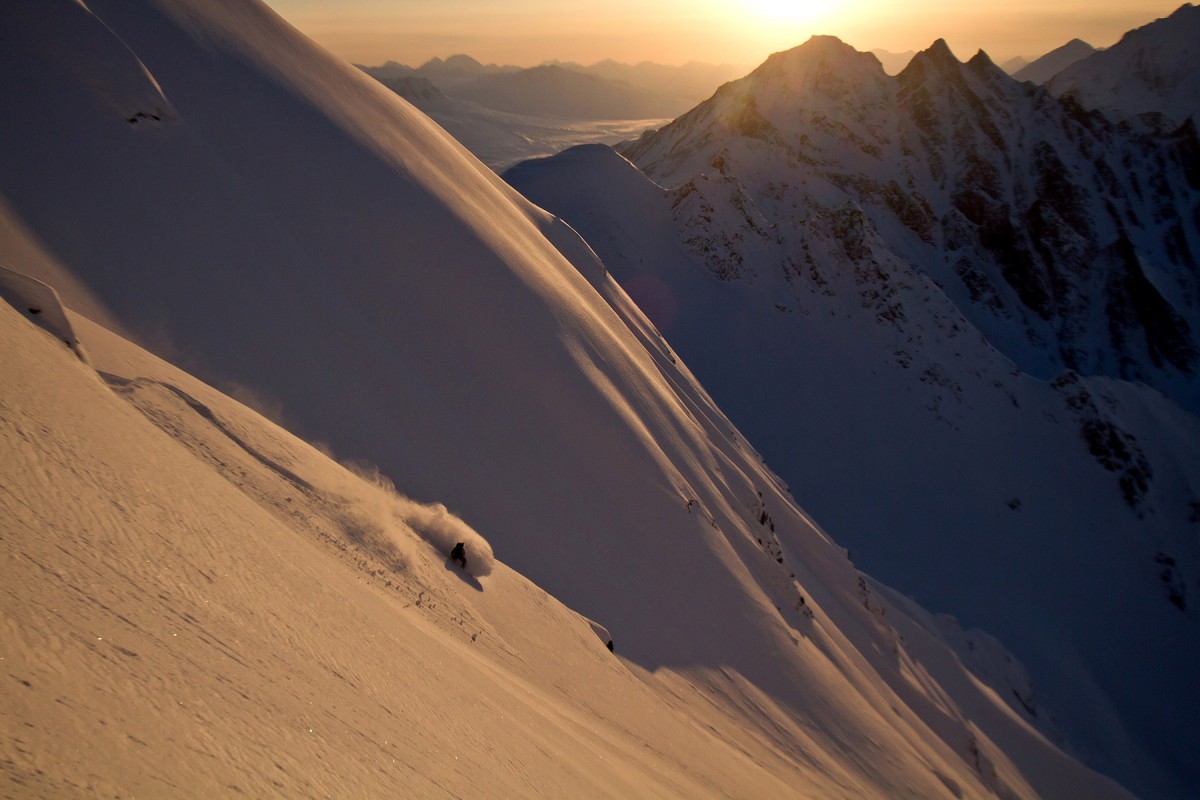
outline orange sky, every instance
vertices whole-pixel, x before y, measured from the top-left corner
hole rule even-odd
[[[691,60],[755,66],[771,53],[800,44],[812,34],[833,34],[860,49],[920,50],[942,37],[963,60],[982,47],[998,62],[1017,55],[1037,56],[1077,36],[1099,47],[1113,44],[1126,31],[1172,13],[1181,3],[1152,0],[1012,0],[996,5],[956,0],[808,0],[573,0],[565,3],[543,0],[266,0],[268,4],[306,34],[348,61],[374,65],[390,59],[416,66],[432,57],[465,52],[482,61],[530,66],[555,58],[590,63],[606,58],[629,62],[648,60],[675,65]]]

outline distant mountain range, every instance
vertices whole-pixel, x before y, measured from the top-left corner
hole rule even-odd
[[[673,101],[630,84],[557,66],[545,65],[510,73],[499,73],[481,76],[452,90],[454,97],[498,110],[512,113],[550,116],[566,119],[642,119],[674,116],[689,107],[685,101]]]
[[[609,59],[587,66],[573,62],[548,62],[549,64],[615,81],[622,82],[653,94],[677,99],[685,104],[680,113],[708,98],[721,84],[740,77],[746,72],[744,67],[725,64],[717,65],[700,62],[689,62],[680,66],[671,66],[645,61],[634,64],[628,64]]]
[[[676,68],[647,62],[629,65],[609,60],[587,67],[574,63],[556,62],[532,68],[483,64],[469,56],[457,55],[444,59],[435,58],[415,69],[392,61],[377,67],[358,67],[425,112],[493,169],[501,170],[527,158],[549,155],[582,143],[616,143],[635,138],[649,128],[656,128],[708,97],[724,82],[741,73],[737,68],[693,62]]]
[[[416,69],[390,61],[379,67],[359,67],[370,75],[384,81],[407,77],[426,78],[448,96],[507,113],[548,116],[572,120],[658,119],[674,117],[710,96],[720,84],[743,74],[741,69],[727,65],[717,66],[696,62],[674,67],[645,62],[633,65],[607,60],[588,67],[570,62],[552,62],[533,68],[485,65],[466,55],[455,55],[444,60],[435,58]]]

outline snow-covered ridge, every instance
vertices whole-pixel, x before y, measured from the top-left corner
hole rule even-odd
[[[1179,125],[1190,119],[1193,125],[1200,125],[1200,39],[1200,8],[1186,2],[1171,15],[1126,33],[1116,45],[1072,64],[1053,76],[1046,86],[1057,96],[1071,96],[1087,109],[1099,109],[1129,117],[1149,114],[1165,116],[1168,125]]]
[[[919,54],[897,78],[886,77],[876,59],[828,37],[816,37],[804,46],[774,56],[743,81],[728,85],[712,100],[625,151],[651,178],[674,191],[681,202],[694,192],[698,181],[718,178],[731,204],[746,209],[750,197],[764,223],[738,222],[736,232],[719,225],[710,233],[712,270],[720,273],[732,268],[719,243],[739,235],[772,254],[763,256],[804,272],[821,268],[796,253],[809,228],[826,216],[860,212],[892,253],[929,274],[955,301],[962,313],[1025,371],[1049,379],[1065,368],[1148,382],[1190,408],[1197,408],[1200,322],[1192,300],[1200,290],[1193,271],[1200,233],[1188,210],[1200,203],[1194,154],[1200,151],[1194,128],[1140,136],[1098,115],[1087,115],[1005,75],[981,53],[963,65],[941,41]],[[686,205],[678,216],[695,220],[695,212]]]

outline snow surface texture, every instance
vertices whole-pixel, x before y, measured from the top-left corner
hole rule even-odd
[[[964,65],[939,41],[892,80],[872,57],[820,36],[781,55],[676,122],[625,150],[637,166],[606,147],[585,147],[513,168],[504,177],[530,198],[580,231],[613,273],[812,513],[864,568],[931,607],[947,610],[999,636],[1029,666],[1044,716],[1052,713],[1072,747],[1148,796],[1187,797],[1198,782],[1200,699],[1192,668],[1200,656],[1196,598],[1199,594],[1200,421],[1194,416],[1197,400],[1197,231],[1193,133],[1144,136],[1005,76],[981,54]]]
[[[485,578],[465,574],[417,535],[448,522],[413,510],[222,394],[81,317],[70,320],[91,354],[95,370],[8,307],[0,306],[5,365],[0,384],[0,527],[10,556],[0,565],[9,687],[0,699],[1,770],[32,794],[548,796],[1101,797],[1129,795],[1069,757],[1049,739],[1018,671],[960,658],[953,644],[976,639],[893,606],[798,506],[571,227],[528,204],[408,104],[313,45],[256,2],[35,1],[0,5],[0,94],[45,110],[36,131],[3,114],[0,185],[16,220],[127,325],[216,375],[282,401],[284,417],[345,455],[374,462],[410,495],[444,501],[542,589],[497,562]],[[612,633],[615,657],[583,616]]]

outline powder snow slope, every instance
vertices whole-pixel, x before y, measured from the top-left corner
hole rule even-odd
[[[13,113],[0,119],[0,190],[17,221],[138,335],[216,377],[278,400],[295,428],[373,463],[416,498],[442,501],[525,576],[612,633],[624,668],[706,736],[685,736],[622,678],[589,627],[497,565],[491,575],[462,583],[437,554],[375,551],[380,526],[338,523],[339,473],[305,446],[80,322],[75,326],[102,375],[48,347],[50,338],[5,308],[4,529],[24,558],[5,562],[5,618],[15,620],[24,675],[5,691],[4,734],[14,750],[39,730],[13,777],[62,789],[96,776],[97,791],[220,790],[215,784],[334,794],[332,776],[345,770],[368,795],[391,745],[389,715],[405,720],[400,788],[413,794],[493,794],[484,776],[503,769],[509,794],[779,795],[779,786],[824,797],[1128,796],[1053,745],[1022,675],[991,641],[929,618],[870,582],[800,509],[569,226],[530,205],[407,103],[309,43],[258,3],[237,1],[28,0],[0,7],[0,96],[18,108],[38,108],[36,127]],[[392,587],[425,606],[422,580],[454,597],[433,600],[450,615],[437,644],[390,627]],[[540,657],[515,682],[493,666],[528,650],[567,660],[551,670]],[[498,644],[487,659],[472,661],[467,640],[443,641],[458,625]],[[86,756],[72,751],[102,721],[122,732]],[[611,684],[624,709],[611,726],[593,721]],[[288,755],[268,765],[269,730],[300,720],[274,743]],[[444,515],[434,507],[431,522],[409,509],[398,520],[418,533]],[[313,538],[349,559],[335,566],[308,552]],[[459,751],[484,765],[446,777]],[[169,716],[171,734],[147,737],[154,716]],[[681,766],[660,776],[648,749]],[[465,691],[477,714],[446,709]],[[58,723],[49,693],[73,711]],[[502,604],[494,618],[481,609],[496,592]],[[580,733],[577,741],[546,743],[566,729]],[[415,694],[401,681],[420,673]]]
[[[735,421],[789,483],[800,501],[868,570],[932,607],[951,611],[996,634],[1029,666],[1042,703],[1089,761],[1152,796],[1187,797],[1198,781],[1200,698],[1192,672],[1200,651],[1195,599],[1200,590],[1200,544],[1195,535],[1200,482],[1196,318],[1197,191],[1193,134],[1143,136],[1007,77],[980,54],[964,65],[940,41],[891,79],[873,58],[826,36],[768,61],[690,113],[625,150],[636,165],[606,147],[580,148],[513,168],[504,176],[528,197],[577,228]]]
[[[0,339],[7,355],[0,387],[0,530],[10,555],[0,571],[6,633],[4,659],[12,683],[0,698],[0,740],[7,756],[0,769],[13,796],[162,793],[185,798],[219,794],[612,797],[774,796],[800,792],[825,797],[902,796],[1065,796],[1082,786],[1095,796],[1126,796],[1067,759],[998,698],[989,671],[1015,669],[1010,657],[985,635],[964,633],[860,578],[852,635],[867,651],[832,670],[817,656],[804,705],[783,705],[761,686],[729,671],[645,669],[611,654],[586,620],[498,562],[479,578],[460,572],[426,534],[419,505],[347,470],[245,407],[84,318],[71,315],[94,360],[82,363],[58,336],[0,303]],[[893,728],[914,739],[896,752]],[[806,638],[825,639],[811,617]],[[478,555],[473,532],[468,534],[468,559]]]
[[[0,391],[0,527],[6,550],[0,584],[5,624],[4,665],[9,682],[0,698],[0,743],[5,796],[169,795],[174,797],[251,796],[704,796],[746,788],[765,797],[800,785],[825,794],[825,777],[791,763],[787,752],[712,704],[682,704],[678,698],[696,690],[683,678],[662,682],[616,660],[580,617],[501,564],[479,580],[460,573],[405,520],[412,504],[361,479],[244,407],[82,318],[75,319],[94,353],[97,372],[0,303],[0,336],[6,357]]]

